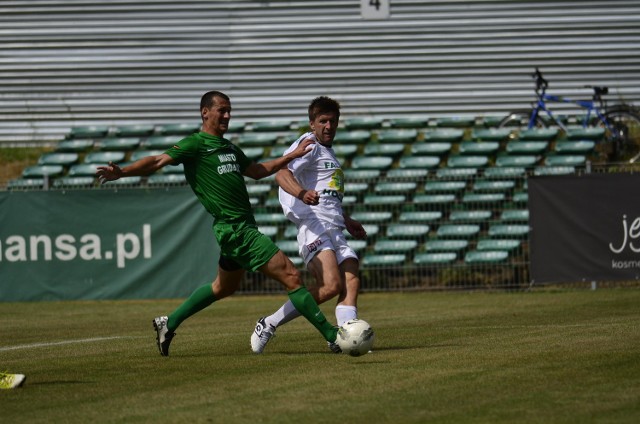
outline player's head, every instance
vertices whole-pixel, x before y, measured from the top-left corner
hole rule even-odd
[[[200,111],[203,124],[203,131],[218,136],[222,137],[228,129],[228,126],[231,115],[231,105],[229,97],[224,93],[217,91],[209,91],[202,96],[200,104]]]
[[[319,142],[327,145],[331,145],[335,136],[339,121],[340,113],[340,106],[338,102],[326,96],[321,96],[313,99],[309,106],[308,111],[310,127]]]

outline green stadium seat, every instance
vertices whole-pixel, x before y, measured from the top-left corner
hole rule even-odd
[[[258,213],[254,214],[255,219],[257,224],[260,225],[280,224],[289,222],[285,215],[281,213]]]
[[[507,143],[505,150],[508,154],[513,155],[536,155],[541,154],[548,148],[549,142],[547,141],[533,141],[515,140]]]
[[[40,190],[44,188],[44,178],[17,178],[10,180],[7,184],[7,188],[10,190],[27,190],[31,189]]]
[[[388,130],[382,130],[377,133],[377,139],[379,143],[414,143],[418,135],[417,130],[413,129],[390,129]]]
[[[484,169],[484,175],[486,178],[505,179],[517,178],[524,177],[526,173],[526,169],[523,167],[515,167],[511,166],[507,167],[494,166]]]
[[[508,192],[514,189],[515,185],[515,180],[477,180],[473,185],[473,191],[480,192]]]
[[[116,127],[115,132],[116,137],[143,137],[151,135],[154,131],[154,126],[150,124],[139,124],[137,125],[124,125]]]
[[[61,165],[67,167],[72,165],[78,162],[78,153],[69,152],[69,153],[56,152],[52,153],[44,153],[39,159],[37,165]]]
[[[454,252],[440,252],[436,253],[419,253],[414,256],[413,263],[417,265],[428,265],[449,264],[457,260],[457,254]]]
[[[501,212],[500,217],[500,221],[529,221],[529,209],[506,209]]]
[[[525,129],[518,132],[518,138],[522,140],[540,141],[550,141],[555,138],[558,134],[558,128],[532,128],[530,129]]]
[[[483,239],[478,241],[476,245],[476,249],[480,251],[493,250],[497,250],[510,252],[517,249],[521,245],[521,241],[516,239]]]
[[[363,259],[363,267],[375,267],[396,266],[403,265],[406,260],[406,254],[366,254]]]
[[[489,161],[487,156],[481,155],[472,155],[468,156],[464,155],[452,155],[448,157],[447,163],[447,167],[452,168],[481,168],[486,166]]]
[[[521,191],[513,194],[512,201],[515,203],[522,204],[526,204],[528,201],[528,193],[525,191]]]
[[[254,161],[256,161],[260,159],[264,156],[265,148],[256,146],[257,147],[247,147],[242,149],[242,150],[247,157],[248,158]]]
[[[469,179],[475,176],[478,172],[477,168],[441,168],[436,170],[436,177],[440,179]]]
[[[387,194],[391,193],[396,194],[410,194],[416,191],[417,183],[413,181],[408,182],[381,182],[377,183],[374,187],[374,192],[380,194]]]
[[[363,224],[385,224],[392,219],[392,212],[388,211],[359,211],[351,214],[351,216],[354,220],[358,221]]]
[[[459,144],[459,154],[464,155],[490,155],[499,150],[500,144],[494,141],[484,141],[480,142],[470,141],[466,141]]]
[[[423,155],[442,156],[448,154],[451,150],[452,146],[452,142],[419,142],[411,144],[411,155]]]
[[[195,132],[199,132],[201,127],[201,123],[178,123],[174,124],[167,124],[156,127],[156,132],[160,135],[168,135],[185,136],[191,134]]]
[[[447,239],[443,240],[431,240],[426,242],[424,246],[426,252],[459,252],[466,249],[469,245],[469,241],[465,239]]]
[[[401,206],[407,201],[407,196],[402,194],[385,195],[375,194],[371,194],[364,197],[364,204],[370,206],[378,206],[382,205],[391,208]]]
[[[387,227],[386,236],[389,238],[405,238],[420,239],[425,237],[429,234],[430,226],[426,224],[392,224]]]
[[[403,153],[405,146],[402,144],[394,144],[384,143],[380,144],[376,143],[372,143],[366,145],[364,149],[364,154],[370,156],[376,156],[380,155],[383,156],[396,157]]]
[[[538,156],[532,155],[504,155],[502,156],[498,156],[495,163],[497,167],[531,167],[535,165],[539,160]]]
[[[476,224],[443,224],[438,227],[436,234],[438,238],[470,239],[478,235],[480,231],[480,226]]]
[[[244,149],[245,147],[260,146],[264,147],[267,146],[271,146],[277,142],[279,136],[275,133],[267,133],[247,132],[239,135],[237,141],[240,146]]]
[[[443,117],[436,119],[436,126],[441,127],[463,128],[472,127],[475,123],[475,116],[464,116],[460,115],[462,116],[457,116]]]
[[[357,253],[360,255],[361,253],[362,252],[366,250],[367,246],[367,242],[366,240],[354,239],[349,239],[348,242],[349,246]]]
[[[370,141],[371,137],[371,133],[366,130],[355,130],[353,131],[338,131],[334,138],[334,142],[338,144],[347,143],[362,144]]]
[[[126,177],[123,177],[113,181],[106,182],[104,186],[138,186],[140,185],[142,181],[142,177],[138,176],[130,176]]]
[[[345,181],[345,193],[347,194],[354,195],[358,196],[368,192],[369,190],[369,183],[365,182],[357,182]]]
[[[493,128],[498,129],[499,124],[501,123],[504,118],[504,115],[487,115],[489,116],[485,116],[481,117],[481,121],[483,126],[486,128]]]
[[[261,225],[257,228],[261,233],[273,239],[277,236],[278,232],[278,226],[274,225]]]
[[[497,238],[502,237],[511,238],[526,237],[529,232],[529,226],[524,224],[494,224],[489,227],[488,233],[490,237],[495,237]]]
[[[570,167],[581,166],[585,165],[586,161],[586,157],[583,155],[551,155],[544,158],[544,166],[557,167],[568,166]]]
[[[229,123],[227,133],[232,133],[230,134],[242,132],[245,130],[246,122],[241,120],[232,119]]]
[[[89,139],[71,139],[60,141],[56,146],[56,152],[74,152],[78,153],[87,151],[92,149],[94,145],[94,141]]]
[[[412,203],[416,205],[431,206],[436,206],[440,207],[454,204],[457,199],[455,194],[447,193],[441,194],[418,194],[414,196]]]
[[[120,163],[125,161],[126,156],[125,152],[119,151],[103,151],[99,152],[91,152],[86,155],[84,159],[84,163],[93,164],[100,164],[105,165],[109,162]]]
[[[456,129],[435,129],[431,130],[428,130],[423,133],[425,142],[445,142],[454,143],[462,141],[464,134],[464,130]]]
[[[505,201],[506,197],[504,193],[466,193],[463,195],[462,202],[465,204],[480,204],[484,205],[489,204],[495,204],[500,203]]]
[[[153,136],[146,139],[142,144],[143,148],[151,150],[162,149],[160,150],[165,150],[169,149],[174,146],[177,142],[181,140],[181,137],[172,135],[170,136]]]
[[[343,122],[347,130],[368,130],[381,128],[383,123],[383,119],[379,117],[370,117],[353,117],[344,119]]]
[[[377,240],[374,245],[373,249],[375,253],[402,253],[406,255],[412,253],[418,246],[418,242],[415,240],[386,239],[385,239],[381,240]]]
[[[489,220],[492,216],[492,212],[487,210],[457,210],[451,212],[449,216],[449,220],[455,222],[485,222]]]
[[[270,148],[269,157],[271,158],[275,158],[283,156],[285,152],[290,146],[288,145],[275,145]]]
[[[180,164],[174,165],[165,166],[163,169],[163,173],[166,174],[184,174],[184,166],[181,162]],[[265,179],[261,180],[264,181],[264,180]]]
[[[351,167],[354,169],[376,169],[382,171],[390,168],[393,162],[393,158],[386,156],[356,156],[351,163]]]
[[[378,234],[380,230],[380,226],[375,224],[363,224],[363,228],[364,228],[367,234],[367,239],[371,239],[375,238]],[[345,234],[348,235],[348,231],[347,233],[345,229]],[[351,241],[348,242],[351,244]]]
[[[70,135],[71,138],[86,138],[93,139],[106,137],[109,131],[109,126],[90,125],[88,126],[79,126],[71,128]]]
[[[254,182],[256,183],[251,183],[246,185],[247,191],[250,196],[262,197],[270,193],[272,189],[272,185],[267,183]]]
[[[511,135],[512,130],[508,128],[483,128],[479,129],[473,129],[471,136],[472,140],[482,142],[490,141],[491,142],[501,142],[507,139]]]
[[[586,140],[597,141],[602,140],[605,134],[605,129],[600,127],[590,127],[584,128],[580,126],[568,126],[567,131],[566,138],[570,140]]]
[[[299,256],[299,249],[297,240],[278,240],[275,242],[279,249],[283,251],[289,258]]]
[[[22,179],[35,178],[54,178],[60,176],[64,173],[64,167],[61,165],[36,165],[32,166],[29,166],[22,170]]]
[[[150,186],[181,185],[187,183],[186,177],[182,174],[154,174],[149,176],[146,183]]]
[[[467,185],[466,181],[459,180],[457,181],[441,181],[433,180],[425,182],[424,189],[425,193],[434,193],[438,192],[451,193],[458,193],[464,190]]]
[[[292,121],[287,119],[274,119],[270,120],[252,122],[251,127],[251,131],[259,132],[280,131],[286,131],[290,130],[292,125]]]
[[[575,173],[575,166],[539,166],[534,169],[534,176],[555,175],[570,175]]]
[[[71,177],[67,176],[58,178],[53,181],[53,187],[58,188],[88,188],[94,185],[96,180],[93,176],[89,176]]]
[[[134,150],[138,148],[140,144],[140,138],[106,138],[98,142],[99,149],[103,151],[129,151]]]
[[[436,156],[403,156],[399,159],[398,166],[403,169],[432,169],[437,167],[441,161],[440,157]]]
[[[381,174],[381,171],[377,169],[348,169],[344,171],[345,179],[347,181],[358,181],[363,180],[368,182],[369,181],[375,180],[379,178]]]
[[[413,180],[411,181],[421,180],[427,177],[429,172],[427,169],[411,168],[395,168],[387,171],[385,177],[387,181],[392,180]]]
[[[398,118],[391,119],[389,123],[392,128],[414,128],[418,129],[420,128],[427,127],[429,122],[429,118],[425,116],[410,116],[406,117]]]
[[[131,153],[130,160],[132,162],[134,162],[145,157],[150,156],[156,156],[164,153],[164,150],[136,150]]]
[[[403,223],[413,222],[420,223],[439,221],[442,217],[442,211],[404,211],[400,213],[398,218],[398,222]]]
[[[595,142],[591,140],[578,140],[574,141],[560,141],[556,142],[553,149],[556,153],[561,154],[581,154],[585,155],[591,153],[595,147]]]
[[[97,171],[98,164],[89,164],[83,163],[81,164],[72,165],[69,170],[68,175],[70,177],[78,177],[89,176],[94,177]]]
[[[353,144],[334,144],[333,149],[335,153],[338,157],[350,158],[354,156],[357,152],[358,148],[358,146]]]
[[[509,254],[508,251],[498,250],[473,250],[466,253],[464,259],[465,263],[471,264],[488,263],[496,263],[503,262],[507,259]]]

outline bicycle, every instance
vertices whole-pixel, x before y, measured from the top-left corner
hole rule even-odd
[[[583,86],[593,89],[593,95],[591,100],[575,100],[545,93],[549,85],[538,68],[532,76],[535,80],[535,92],[537,101],[532,104],[532,109],[512,111],[499,124],[499,128],[527,125],[527,129],[538,128],[545,128],[554,123],[567,134],[571,133],[569,128],[547,107],[547,102],[566,103],[574,104],[587,111],[581,123],[582,128],[598,127],[604,129],[604,139],[600,142],[602,153],[607,161],[618,162],[626,161],[633,163],[640,159],[640,111],[631,105],[623,104],[618,104],[608,107],[603,96],[608,94],[608,87],[602,86]],[[545,113],[549,119],[542,118],[541,112]]]

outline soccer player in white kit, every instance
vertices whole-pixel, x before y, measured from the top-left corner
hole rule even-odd
[[[342,204],[344,193],[344,173],[332,147],[339,121],[340,107],[338,102],[322,95],[311,102],[308,109],[311,132],[305,133],[289,147],[285,154],[296,147],[302,141],[310,138],[316,141],[308,154],[291,162],[276,174],[276,181],[280,185],[279,199],[285,214],[289,220],[296,224],[299,252],[309,270],[316,280],[317,286],[308,289],[319,305],[338,295],[335,312],[338,325],[357,317],[357,299],[360,281],[358,276],[359,261],[356,253],[348,244],[344,234],[344,228],[357,239],[366,238],[366,231],[360,223],[352,219],[343,211]],[[266,345],[275,334],[276,328],[301,315],[289,300],[273,314],[259,319],[251,337],[251,346],[254,353],[262,353]],[[327,342],[332,352],[341,353],[338,344]]]

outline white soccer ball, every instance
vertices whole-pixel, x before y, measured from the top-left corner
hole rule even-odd
[[[369,352],[372,348],[374,341],[374,332],[370,325],[365,321],[360,319],[353,319],[344,323],[339,329],[336,342],[340,347],[343,353],[345,353],[351,356],[360,356]]]

